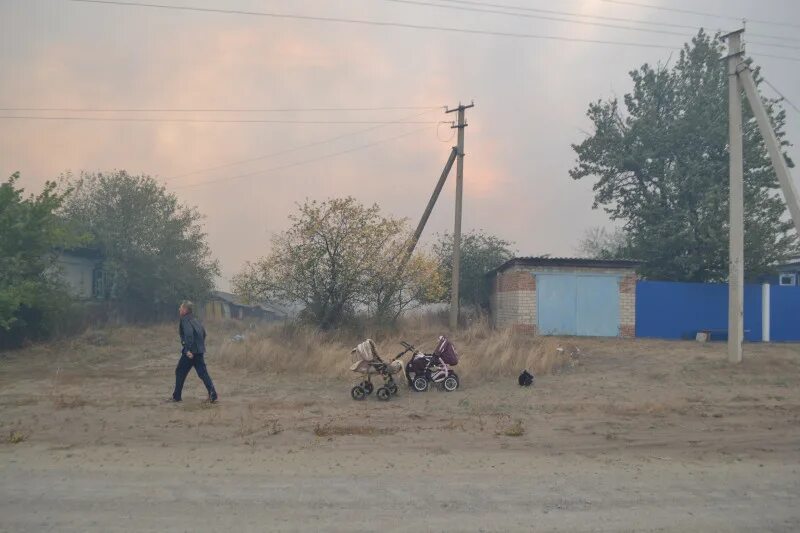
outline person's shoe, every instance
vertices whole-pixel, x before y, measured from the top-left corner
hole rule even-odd
[[[209,394],[209,402],[212,403],[216,403],[218,399],[218,396],[215,391],[214,393]]]
[[[176,398],[173,396],[172,396],[165,400],[168,403],[178,403],[182,401],[180,398]]]

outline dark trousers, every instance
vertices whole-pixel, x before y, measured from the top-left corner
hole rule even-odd
[[[180,401],[183,386],[186,378],[192,367],[194,367],[198,375],[203,382],[211,398],[215,400],[217,395],[212,381],[205,364],[204,359],[204,354],[200,353],[195,353],[191,359],[186,355],[182,353],[175,370],[176,380],[173,395],[173,399]]]

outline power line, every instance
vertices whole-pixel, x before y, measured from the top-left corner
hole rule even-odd
[[[790,105],[794,110],[800,114],[800,108],[791,101],[780,92],[768,79],[762,78],[765,83],[784,101]]]
[[[184,112],[211,113],[265,112],[276,113],[301,112],[360,112],[392,110],[415,110],[422,109],[427,110],[444,109],[444,106],[392,106],[390,107],[345,107],[269,108],[122,108],[100,107],[0,107],[0,111],[27,112],[96,112],[100,113],[107,112],[132,113],[141,112],[145,113],[154,112],[171,112],[180,113]]]
[[[635,23],[639,24],[679,28],[697,30],[698,26],[661,22],[655,22],[644,20],[640,20],[623,17],[614,17],[598,15],[590,15],[574,12],[545,9],[522,6],[465,0],[441,0],[449,3],[509,9],[517,11],[543,13],[593,19]]]
[[[783,44],[773,44],[757,41],[748,40],[746,44],[752,44],[762,46],[777,48],[791,49],[796,50],[800,50],[800,46],[789,45]]]
[[[780,26],[796,28],[800,28],[800,25],[796,24],[766,20],[752,19],[744,17],[737,17],[726,15],[698,11],[668,7],[625,0],[603,0],[604,2],[650,9],[686,14],[690,14],[721,19],[734,20],[740,22],[744,20],[756,23]]]
[[[394,124],[437,124],[437,121],[385,121],[363,120],[287,120],[265,119],[210,119],[176,118],[127,117],[95,117],[61,116],[10,115],[0,115],[0,119],[9,120],[17,119],[22,120],[70,121],[111,122],[135,122],[158,123],[252,123],[285,124],[321,125],[362,124],[379,124],[383,125]]]
[[[800,62],[800,58],[796,57],[783,56],[777,55],[757,53],[756,52],[755,56],[776,59],[785,60],[789,61]]]
[[[387,2],[440,8],[461,11],[496,14],[514,17],[518,17],[542,20],[546,20],[569,23],[603,27],[653,33],[655,33],[685,37],[684,33],[672,31],[633,27],[607,23],[576,20],[565,19],[556,17],[523,13],[516,13],[505,11],[490,9],[481,9],[470,7],[444,5],[435,3],[415,0],[382,0]]]
[[[524,33],[507,32],[461,28],[383,21],[293,14],[196,7],[164,4],[126,2],[111,0],[65,0],[70,2],[139,7],[180,11],[257,16],[273,18],[336,23],[366,25],[384,27],[396,27],[400,28],[480,35],[486,35],[528,39],[561,41],[566,42],[577,42],[663,49],[675,49],[675,46],[645,43],[580,38]]]
[[[606,20],[661,27],[670,27],[684,29],[690,29],[694,31],[699,31],[702,27],[697,25],[692,25],[672,23],[660,21],[652,21],[641,19],[637,19],[626,17],[615,17],[600,15],[588,15],[576,12],[562,11],[552,10],[522,6],[465,0],[440,0],[448,3],[490,7],[495,7],[520,11],[555,14],[576,17],[599,20]],[[749,32],[748,35],[766,39],[799,42],[800,39]]]
[[[168,181],[202,173],[213,171],[262,160],[282,155],[313,147],[331,143],[346,138],[355,136],[386,127],[388,125],[378,125],[352,132],[335,136],[290,148],[281,150],[260,156],[231,162],[215,166],[198,169],[164,178],[164,181]],[[429,110],[422,113],[404,117],[409,119],[424,115],[433,112]],[[437,126],[437,134],[438,128],[444,122],[440,122]]]
[[[268,169],[240,174],[234,176],[192,184],[174,187],[175,190],[193,188],[216,183],[233,181],[260,174],[264,174],[295,167],[322,160],[354,152],[410,136],[429,129],[430,128],[420,128],[409,132],[389,138],[362,145],[353,148],[332,153],[308,159],[285,165],[274,167]]]

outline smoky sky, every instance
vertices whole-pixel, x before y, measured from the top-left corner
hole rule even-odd
[[[463,229],[482,229],[515,242],[520,255],[574,255],[583,231],[592,226],[614,226],[601,210],[592,210],[591,180],[573,181],[568,174],[576,159],[570,144],[580,142],[592,127],[585,114],[589,102],[625,94],[632,88],[628,72],[644,63],[667,63],[696,32],[666,24],[701,26],[713,31],[740,26],[735,20],[656,10],[600,0],[531,1],[511,0],[496,3],[662,23],[649,28],[679,35],[465,11],[381,0],[241,0],[235,1],[163,0],[162,4],[287,13],[657,45],[664,48],[506,37],[212,13],[183,12],[52,0],[0,0],[0,107],[225,108],[450,107],[475,100],[467,115]],[[303,200],[349,195],[416,224],[455,140],[442,110],[389,109],[364,111],[130,113],[126,116],[160,120],[136,122],[0,119],[0,176],[21,172],[21,184],[31,193],[61,173],[120,169],[159,177],[187,205],[196,206],[204,215],[210,244],[223,269],[222,288],[244,263],[268,252],[270,235],[288,227],[287,215]],[[800,35],[796,27],[767,24],[760,21],[800,24],[800,4],[791,0],[641,0],[650,4],[747,18],[747,31],[766,37],[751,40],[782,45],[747,44],[766,78],[800,106],[800,69],[797,62],[765,55],[799,59]],[[453,227],[454,173],[430,218],[423,241]],[[310,123],[161,122],[165,118],[305,121]],[[786,105],[788,140],[800,143],[800,114]],[[82,112],[2,112],[7,115],[88,116]],[[800,162],[800,149],[792,147],[789,155]],[[425,122],[421,124],[371,124],[404,121]],[[600,22],[550,14],[551,18]],[[115,113],[94,113],[101,118],[123,116]]]

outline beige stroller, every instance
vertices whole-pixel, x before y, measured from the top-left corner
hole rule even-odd
[[[375,344],[371,339],[367,339],[351,351],[351,358],[353,363],[350,368],[353,372],[365,375],[365,379],[351,389],[351,395],[354,400],[363,400],[375,390],[371,381],[371,376],[375,374],[382,376],[385,384],[376,390],[376,397],[382,401],[387,401],[398,392],[398,387],[394,380],[393,376],[403,370],[403,363],[399,359],[409,351],[406,349],[388,363],[383,361],[378,354]]]

